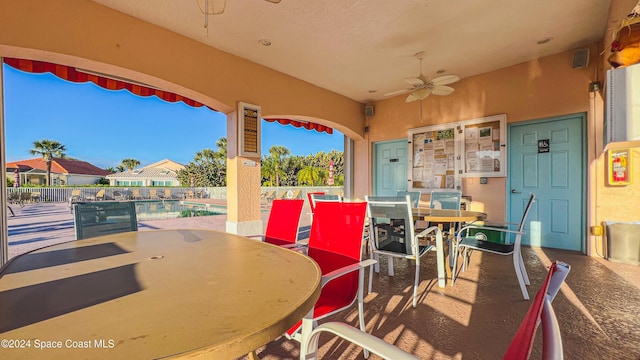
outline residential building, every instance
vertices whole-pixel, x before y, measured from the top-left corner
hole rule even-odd
[[[94,184],[99,180],[105,177],[111,173],[88,162],[74,159],[54,158],[51,164],[51,185],[89,185]],[[20,184],[46,185],[47,165],[45,161],[41,158],[35,158],[6,163],[6,176],[12,180],[15,178],[15,171],[18,170]]]
[[[185,166],[169,159],[165,159],[138,169],[128,170],[111,174],[106,177],[109,181],[111,186],[181,186],[177,178],[177,172]]]

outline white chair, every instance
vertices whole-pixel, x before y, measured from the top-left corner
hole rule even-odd
[[[417,296],[419,280],[420,258],[428,252],[437,249],[434,245],[421,246],[418,242],[420,238],[432,233],[436,236],[436,243],[442,243],[442,233],[438,227],[434,226],[426,229],[416,235],[414,229],[411,200],[409,194],[404,197],[373,197],[365,196],[367,204],[369,220],[370,249],[371,257],[378,261],[380,254],[388,257],[389,276],[393,276],[393,257],[415,260],[416,265],[413,298],[413,307],[417,307]],[[373,270],[371,270],[369,280],[369,294],[372,290]],[[380,271],[377,263],[374,267],[376,272]]]
[[[348,341],[385,359],[400,360],[415,360],[419,358],[402,350],[391,344],[387,343],[381,339],[360,330],[347,324],[338,322],[330,322],[321,325],[312,331],[310,336],[307,340],[307,354],[301,354],[301,359],[308,360],[314,360],[318,359],[318,346],[319,338],[322,333],[329,333],[340,337]]]
[[[460,210],[462,193],[459,191],[432,191],[430,197],[430,209]],[[441,225],[444,232],[448,233],[455,224],[447,223]],[[424,227],[434,225],[431,223],[427,223],[429,224]]]
[[[511,230],[506,227],[496,227],[471,225],[463,227],[458,233],[454,251],[454,258],[452,280],[452,285],[455,284],[458,257],[462,252],[463,262],[461,271],[466,270],[471,252],[475,250],[501,255],[512,255],[514,268],[524,299],[529,300],[529,295],[526,286],[531,284],[529,280],[521,253],[521,242],[527,217],[535,200],[535,194],[531,194],[528,202],[525,208],[521,221],[518,225],[516,230]],[[515,238],[512,244],[507,238],[504,244],[489,241],[483,237],[474,237],[468,236],[468,231],[471,229],[487,230],[506,234],[508,238],[510,234],[514,234]]]
[[[409,195],[411,200],[411,203],[414,208],[418,208],[421,196],[421,192],[419,191],[397,191],[396,197],[403,197],[407,195]]]
[[[435,209],[441,209],[460,210],[461,198],[461,191],[432,191],[430,198],[430,208]]]

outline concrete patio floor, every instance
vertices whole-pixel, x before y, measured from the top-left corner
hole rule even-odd
[[[446,288],[438,288],[436,279],[435,256],[427,255],[420,271],[419,305],[414,309],[411,305],[414,265],[408,261],[395,260],[395,278],[387,275],[386,259],[381,259],[381,272],[373,277],[373,292],[365,297],[365,318],[367,331],[423,359],[498,359],[502,357],[531,303],[522,299],[510,258],[477,252],[472,255],[470,268],[461,274],[453,287],[449,282]],[[561,328],[565,359],[640,359],[640,266],[618,263],[561,250],[524,247],[523,252],[531,283],[529,291],[532,298],[544,280],[549,264],[556,259],[572,265],[572,270],[553,304]],[[8,218],[10,256],[44,246],[74,239],[73,218],[66,204],[42,204],[29,204],[22,208],[13,206],[16,216]],[[202,228],[216,230],[225,230],[226,215],[139,222],[139,231],[145,231],[163,228]],[[320,353],[324,359],[363,359],[362,349],[323,334],[320,341]],[[257,350],[260,359],[298,359],[299,345],[282,337]],[[357,310],[354,306],[349,310],[330,317],[325,321],[340,321],[357,325]],[[541,336],[538,332],[531,359],[541,359]],[[309,228],[308,208],[303,210],[301,229]],[[263,212],[263,218],[265,225],[269,212]]]

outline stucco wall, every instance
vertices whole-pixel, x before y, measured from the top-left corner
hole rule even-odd
[[[406,94],[375,103],[375,115],[370,121],[368,143],[357,147],[359,159],[371,155],[363,153],[375,142],[393,139],[407,138],[407,131],[413,128],[472,119],[498,114],[506,114],[508,123],[540,119],[560,115],[585,112],[589,114],[592,95],[589,91],[589,83],[596,80],[597,44],[589,45],[591,57],[590,66],[585,69],[571,69],[573,51],[566,52],[465,79],[453,85],[455,92],[448,96],[430,96],[422,101],[422,118],[420,118],[420,102],[405,103]],[[468,178],[463,181],[463,194],[473,196],[473,201],[482,204],[490,219],[497,220],[505,220],[506,197],[505,178],[490,178],[488,184],[480,186],[478,178]],[[363,190],[359,194],[373,191],[368,171],[356,174],[358,187]]]

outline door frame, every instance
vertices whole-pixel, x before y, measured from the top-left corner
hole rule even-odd
[[[401,138],[374,142],[372,144],[372,160],[373,164],[372,169],[372,182],[373,194],[377,196],[377,182],[378,180],[376,175],[378,167],[377,158],[377,147],[380,145],[392,143],[398,143],[403,142],[407,149],[407,157],[411,156],[410,155],[409,150],[408,140],[405,136],[405,138]],[[407,178],[407,183],[406,185],[408,189],[408,175]],[[406,171],[409,172],[408,168]]]
[[[539,125],[544,123],[565,120],[569,118],[579,117],[582,118],[580,155],[582,167],[580,175],[580,181],[582,189],[582,194],[580,202],[580,236],[581,240],[580,249],[581,253],[586,254],[587,242],[586,234],[587,214],[586,212],[588,200],[587,175],[588,175],[587,150],[588,143],[587,134],[587,121],[588,117],[586,112],[579,112],[562,115],[517,122],[508,123],[507,128],[507,149],[509,150],[511,146],[511,131],[513,127],[528,125]],[[510,189],[512,189],[511,182],[511,167],[508,165],[505,192],[506,208],[506,221],[519,223],[521,219],[510,219],[511,212]],[[507,164],[510,164],[512,158],[511,151],[507,151]]]

